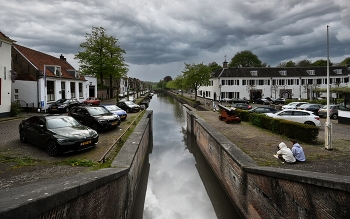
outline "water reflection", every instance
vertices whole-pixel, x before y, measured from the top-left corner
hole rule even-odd
[[[168,218],[175,219],[185,219],[189,218],[193,219],[232,218],[239,218],[234,210],[233,206],[213,174],[210,168],[201,154],[195,143],[186,131],[186,112],[182,105],[169,96],[157,95],[152,98],[148,109],[153,110],[153,149],[149,157],[150,169],[146,163],[146,175],[148,175],[148,182],[143,182],[143,187],[147,187],[144,203],[140,200],[139,205],[144,205],[143,218],[148,219]],[[132,218],[141,218],[139,214]],[[138,205],[134,210],[141,209]],[[133,215],[137,215],[135,211]],[[140,197],[143,198],[141,193]]]

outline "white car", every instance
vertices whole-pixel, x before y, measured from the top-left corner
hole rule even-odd
[[[283,110],[279,112],[275,113],[266,113],[265,115],[278,119],[283,119],[287,120],[301,123],[306,124],[312,125],[314,126],[321,127],[321,124],[319,116],[315,115],[313,112],[304,110],[300,110],[286,109],[288,110]]]
[[[286,105],[283,105],[282,108],[282,110],[287,109],[297,109],[297,107],[303,104],[307,104],[307,102],[292,102]]]

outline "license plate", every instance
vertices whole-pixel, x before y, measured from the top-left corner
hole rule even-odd
[[[139,108],[135,108],[135,110],[139,110]]]
[[[113,122],[112,125],[118,125],[119,124],[118,120],[117,122]]]
[[[119,117],[124,118],[127,116],[124,115]]]
[[[57,110],[57,108],[53,108],[50,110]]]
[[[92,141],[90,140],[88,141],[83,142],[79,145],[83,146],[86,145],[91,144]]]

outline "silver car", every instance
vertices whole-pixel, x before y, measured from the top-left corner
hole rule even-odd
[[[333,105],[329,105],[329,115],[331,119],[338,119],[338,109],[343,110],[350,110],[350,109],[342,105],[338,105],[332,104]],[[327,115],[327,105],[324,105],[320,110],[319,108],[318,115],[321,117],[326,117]]]

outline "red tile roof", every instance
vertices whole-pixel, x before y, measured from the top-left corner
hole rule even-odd
[[[51,65],[61,66],[61,70],[62,76],[59,78],[72,79],[81,80],[85,80],[85,79],[81,74],[79,79],[76,79],[75,76],[68,72],[68,70],[75,70],[67,61],[38,51],[34,50],[28,48],[17,44],[13,44],[14,48],[18,51],[34,66],[40,71],[44,74],[44,65],[48,66]],[[56,77],[56,75],[48,68],[46,68],[46,77]]]

